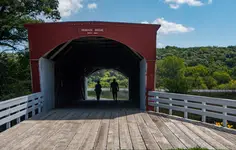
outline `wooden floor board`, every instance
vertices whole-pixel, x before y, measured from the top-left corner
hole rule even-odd
[[[168,119],[168,121],[164,121],[168,118],[161,117],[166,126],[171,130],[173,134],[175,134],[176,137],[188,148],[196,147],[198,146],[195,142],[190,139],[192,138],[190,138],[183,132],[177,127],[176,126],[175,124]]]
[[[156,149],[156,150],[160,149],[160,148],[153,137],[151,133],[149,128],[148,127],[145,123],[141,116],[141,111],[140,113],[136,113],[135,116],[136,121],[138,125],[140,132],[143,138],[145,144],[148,150],[149,149]]]
[[[126,111],[128,125],[130,133],[130,135],[134,150],[135,149],[146,149],[146,147],[140,132],[137,124],[133,114],[132,112]]]
[[[156,150],[161,149],[184,148],[201,147],[211,149],[234,149],[236,146],[236,136],[233,131],[204,124],[188,121],[181,119],[175,119],[171,116],[155,113],[142,112],[137,109],[56,109],[43,116],[39,116],[21,123],[1,133],[0,134],[0,149],[9,150],[23,149],[26,150],[42,150],[57,149],[62,150],[95,149],[99,150],[108,149],[154,149]]]
[[[159,129],[147,113],[143,113],[142,116],[150,130],[153,135],[153,136],[158,144],[161,148],[162,149],[171,149],[173,148],[171,144],[169,142],[161,132]]]
[[[198,147],[210,149],[215,149],[210,145],[197,135],[184,125],[183,125],[181,121],[173,120],[174,119],[170,120],[183,132],[198,145]]]
[[[198,126],[202,131],[210,136],[220,143],[226,147],[230,149],[235,149],[236,147],[236,145],[232,143],[228,140],[218,134],[212,130],[208,128],[202,126]]]
[[[199,136],[209,144],[213,147],[217,149],[228,149],[218,141],[217,141],[212,137],[204,132],[195,125],[192,124],[187,122],[183,122],[184,125],[186,126],[192,131]]]
[[[4,144],[6,145],[1,145],[1,147],[8,149],[12,149],[16,148],[16,149],[22,145],[20,144],[25,142],[23,141],[31,138],[30,136],[39,134],[39,133],[43,132],[43,128],[40,128],[41,124],[46,123],[52,120],[54,120],[54,123],[57,118],[62,118],[70,112],[66,111],[60,111],[54,114],[49,117],[48,116],[48,120],[39,120],[35,121],[38,123],[34,124],[29,123],[29,125],[33,125],[28,127],[30,128],[27,130],[26,130],[19,135],[17,135],[17,136],[13,134],[12,137],[7,138],[9,139],[3,138],[8,142]],[[22,124],[28,124],[25,122],[31,122],[31,120],[27,120]],[[2,141],[1,143],[3,143]]]
[[[96,118],[93,121],[91,130],[89,132],[88,136],[83,144],[80,149],[85,150],[94,149],[94,146],[97,144],[95,144],[97,136],[98,136],[99,128],[100,130],[101,120],[102,120],[104,116],[104,112],[100,112],[96,113],[98,114]]]
[[[172,133],[164,123],[159,116],[154,115],[150,115],[150,116],[155,123],[162,133],[174,148],[186,148],[186,146]]]
[[[111,111],[106,111],[103,119],[102,120],[99,132],[98,131],[98,135],[96,139],[96,143],[94,148],[97,150],[102,150],[106,149],[107,145],[108,135],[110,120],[112,113]]]
[[[89,134],[92,129],[92,128],[94,124],[95,119],[96,119],[104,112],[99,112],[96,110],[92,111],[91,112],[85,121],[81,128],[78,129],[76,134],[68,146],[67,149],[73,150],[80,149],[84,147],[86,143],[86,141],[89,137]]]
[[[107,145],[107,149],[113,149],[115,150],[120,149],[120,145],[119,132],[119,123],[118,119],[119,115],[118,110],[117,112],[116,110],[112,112],[112,115],[110,121],[109,129],[108,134]]]
[[[31,149],[32,147],[39,150],[42,149],[52,149],[56,147],[60,147],[57,145],[59,145],[63,148],[67,146],[68,143],[71,139],[75,133],[74,132],[76,131],[74,131],[78,126],[78,124],[73,124],[69,122],[67,122],[76,116],[77,116],[77,118],[83,113],[81,112],[77,112],[71,111],[69,114],[57,121],[54,121],[54,122],[51,128],[49,127],[45,135],[46,136],[43,136],[37,140],[36,139],[36,143],[28,146],[27,149]],[[61,146],[60,144],[61,142]],[[67,144],[65,144],[66,142]]]
[[[119,114],[119,120],[118,118],[119,124],[119,129],[120,141],[120,145],[121,149],[133,149],[132,144],[131,137],[130,139],[130,134],[127,122],[126,113],[124,111],[120,111]]]

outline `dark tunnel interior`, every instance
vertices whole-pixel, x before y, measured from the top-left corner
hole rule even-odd
[[[101,37],[86,37],[74,40],[67,43],[64,43],[58,46],[53,50],[48,53],[45,57],[46,58],[54,61],[55,65],[55,108],[70,106],[75,106],[79,105],[81,101],[85,100],[85,77],[98,70],[103,69],[113,69],[117,70],[121,72],[129,78],[129,101],[136,107],[140,107],[140,83],[140,61],[144,58],[125,45],[116,41],[109,39]]]

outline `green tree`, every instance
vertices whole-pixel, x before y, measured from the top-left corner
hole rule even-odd
[[[175,56],[168,56],[158,63],[159,64],[157,69],[159,70],[160,74],[160,75],[163,79],[163,86],[171,92],[180,93],[186,93],[188,90],[187,81],[185,77],[184,76],[185,67],[183,59],[179,58]]]
[[[29,23],[33,23],[44,22],[39,16],[50,19],[53,21],[60,19],[60,15],[58,9],[58,0],[1,0],[0,3],[0,100],[7,99],[18,96],[24,95],[30,93],[31,85],[30,77],[29,60],[29,53],[27,47],[27,31],[24,27],[24,24]]]
[[[196,65],[198,66],[188,67],[187,67],[185,72],[185,76],[189,77],[187,78],[189,86],[193,89],[206,89],[207,87],[205,83],[204,84],[203,76],[204,78],[207,74],[208,76],[208,70],[205,66],[201,65]]]
[[[28,23],[32,23],[43,22],[43,20],[39,18],[40,15],[44,17],[49,19],[56,20],[60,19],[60,15],[58,9],[58,4],[59,4],[58,0],[1,0],[0,3],[0,46],[4,46],[9,48],[17,49],[17,45],[21,45],[23,41],[27,41],[27,32],[25,28],[24,29],[24,24]]]

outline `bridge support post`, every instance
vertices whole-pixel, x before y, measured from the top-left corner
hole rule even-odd
[[[147,107],[146,105],[146,110],[154,110],[154,107],[153,106],[149,106],[148,103],[148,92],[150,91],[154,91],[155,89],[155,72],[156,60],[147,60],[147,73],[146,80],[147,78],[146,84],[147,82],[146,89],[146,101]]]
[[[44,97],[44,107],[43,112],[46,112],[50,110],[55,107],[55,73],[55,69],[54,62],[45,58],[41,57],[39,61],[40,77],[40,83],[41,91]]]

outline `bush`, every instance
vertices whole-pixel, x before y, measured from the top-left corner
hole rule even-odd
[[[217,71],[213,73],[213,77],[216,81],[217,80],[218,83],[221,84],[229,83],[229,82],[231,79],[230,75],[226,72],[220,71],[221,72]]]
[[[212,89],[213,87],[217,86],[217,82],[213,77],[209,76],[208,76],[204,78],[204,81],[208,89]]]

